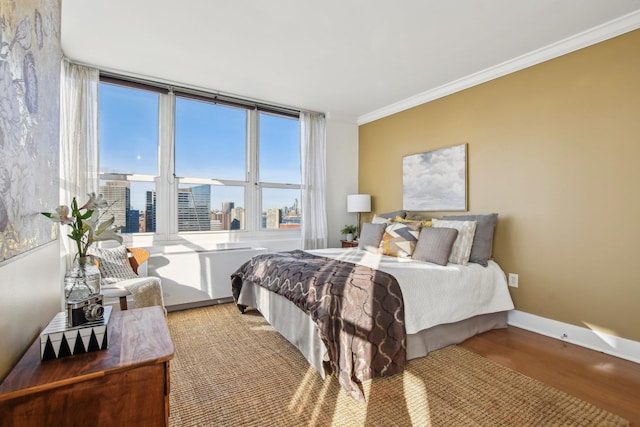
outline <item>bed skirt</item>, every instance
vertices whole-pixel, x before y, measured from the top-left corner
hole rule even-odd
[[[244,281],[238,300],[238,304],[256,308],[262,315],[275,329],[298,349],[312,366],[325,378],[324,361],[328,360],[326,348],[324,344],[317,333],[316,326],[309,316],[284,297],[251,282]],[[407,334],[407,360],[426,356],[430,352],[454,344],[459,343],[475,335],[489,330],[507,327],[507,311],[480,315],[458,322],[440,325],[412,334]]]

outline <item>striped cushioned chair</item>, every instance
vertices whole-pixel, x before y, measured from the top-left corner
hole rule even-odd
[[[141,248],[126,248],[128,256],[128,260],[134,272],[140,277],[147,277],[147,261],[150,256],[149,252]],[[119,301],[121,310],[127,310],[127,298],[132,293],[122,286],[118,286],[118,282],[107,284],[102,286],[101,292],[105,298],[119,298]]]

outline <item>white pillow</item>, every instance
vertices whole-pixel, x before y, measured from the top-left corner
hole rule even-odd
[[[371,222],[371,223],[376,224],[388,224],[393,221],[391,221],[388,219],[383,217],[377,216],[375,213],[374,216]]]
[[[457,264],[466,265],[468,264],[469,260],[477,223],[477,221],[462,221],[444,220],[432,219],[432,226],[438,228],[453,228],[458,230],[458,235],[453,245],[449,259],[449,262]]]

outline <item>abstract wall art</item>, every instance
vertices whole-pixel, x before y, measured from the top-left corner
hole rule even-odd
[[[467,143],[455,146],[403,157],[403,209],[419,211],[462,211],[467,210]]]
[[[58,205],[59,185],[58,154],[59,140],[60,69],[62,53],[60,45],[60,14],[61,6],[59,0],[0,0],[0,218],[0,263],[56,239],[58,226],[39,213],[45,211],[50,211]]]

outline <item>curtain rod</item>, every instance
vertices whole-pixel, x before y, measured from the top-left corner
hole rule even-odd
[[[255,109],[262,111],[280,114],[292,117],[298,118],[301,110],[252,100],[240,97],[232,96],[218,92],[202,89],[195,89],[188,87],[157,82],[134,77],[115,74],[111,72],[100,71],[100,79],[110,83],[121,83],[125,85],[153,90],[164,93],[171,91],[179,96],[226,105],[230,105],[243,108]]]
[[[325,114],[311,110],[296,108],[267,102],[226,93],[219,91],[194,85],[187,85],[160,78],[147,76],[121,70],[112,69],[78,61],[74,61],[65,57],[62,59],[75,64],[97,69],[100,75],[109,78],[129,81],[150,87],[162,91],[167,91],[171,90],[184,93],[195,92],[201,92],[222,99],[228,97],[229,101],[236,100],[240,104],[252,103],[260,110],[288,115],[294,115],[298,118],[300,112],[318,113]]]
[[[109,77],[131,80],[138,83],[156,87],[162,90],[168,90],[171,88],[176,90],[181,89],[185,91],[197,91],[213,95],[217,95],[223,97],[227,97],[253,103],[260,106],[269,107],[274,107],[286,111],[290,111],[299,114],[300,112],[317,113],[326,115],[324,112],[294,107],[241,96],[195,85],[190,85],[152,76],[147,76],[140,74],[112,68],[97,66],[93,64],[73,60],[63,55],[63,59],[71,63],[97,69],[101,75]]]

